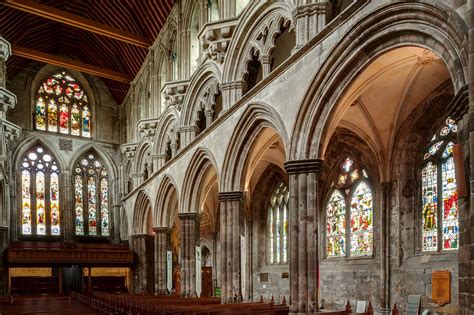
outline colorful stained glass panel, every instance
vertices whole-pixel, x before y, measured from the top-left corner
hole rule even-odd
[[[350,252],[352,256],[367,256],[372,254],[373,242],[373,203],[371,190],[365,182],[360,182],[356,187],[352,195],[351,202],[350,226],[351,234],[351,250]]]
[[[67,106],[68,105],[62,104],[60,108],[60,112],[59,116],[60,122],[59,124],[60,128],[60,133],[66,134],[69,133],[69,110]]]
[[[75,210],[75,231],[76,235],[83,235],[84,233],[84,216],[83,211],[84,213],[83,202],[83,183],[82,176],[78,173],[75,177],[74,188],[75,186],[75,206],[74,204]]]
[[[28,235],[32,233],[31,226],[31,195],[30,191],[31,187],[30,188],[31,181],[30,174],[27,170],[23,170],[22,173],[22,213],[21,217],[22,227],[22,234]]]
[[[59,196],[59,177],[57,173],[51,173],[50,178],[50,197],[51,219],[51,235],[60,235],[60,219]]]
[[[46,220],[45,197],[45,174],[41,171],[36,172],[36,213],[37,235],[46,235]]]
[[[437,204],[438,200],[437,177],[437,166],[430,161],[422,170],[422,251],[433,251],[437,250]]]
[[[101,196],[100,194],[101,207],[100,212],[101,210],[101,233],[104,237],[109,235],[109,200],[108,181],[106,178],[102,178],[100,184],[100,190]]]
[[[97,192],[96,181],[94,177],[88,177],[87,185],[88,193],[88,221],[89,235],[97,235]]]
[[[46,108],[43,97],[39,97],[36,103],[35,110],[35,126],[37,130],[46,130]]]
[[[327,233],[326,240],[326,257],[340,257],[345,255],[346,249],[345,236],[346,238],[346,204],[344,196],[339,190],[334,190],[329,199],[326,206],[326,225],[327,223],[326,232]]]
[[[458,214],[459,210],[458,205],[458,198],[456,181],[454,160],[451,155],[442,165],[442,196],[443,196],[441,205],[442,215],[443,243],[443,249],[447,250],[458,249],[458,237],[459,233],[458,220]]]

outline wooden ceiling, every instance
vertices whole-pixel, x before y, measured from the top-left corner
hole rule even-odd
[[[148,48],[158,35],[172,8],[174,0],[0,0],[0,35],[12,44],[13,55],[7,62],[8,79],[11,80],[33,60],[54,64],[100,76],[119,105],[129,89],[129,83],[138,72],[148,52]]]

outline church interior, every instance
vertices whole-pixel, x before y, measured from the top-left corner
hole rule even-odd
[[[474,0],[0,0],[0,314],[327,314],[474,314],[474,192],[469,171],[474,164]]]

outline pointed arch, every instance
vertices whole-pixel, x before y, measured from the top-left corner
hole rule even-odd
[[[233,38],[228,49],[223,71],[223,82],[229,82],[243,80],[246,73],[247,64],[252,58],[253,50],[257,51],[260,59],[262,55],[269,54],[274,47],[274,39],[279,34],[279,30],[275,29],[275,25],[286,24],[292,22],[292,13],[294,6],[293,1],[285,2],[257,2],[251,4],[243,13],[241,20],[233,34],[239,34]],[[271,38],[266,45],[259,44],[257,39],[260,33],[269,31]]]
[[[206,61],[193,75],[189,85],[191,87],[186,94],[183,104],[187,105],[183,107],[180,122],[180,126],[188,126],[195,125],[197,116],[197,112],[201,109],[210,110],[213,102],[213,98],[208,101],[203,100],[207,97],[212,98],[220,93],[221,76],[221,72],[217,64],[212,61]]]
[[[158,155],[162,155],[167,154],[168,146],[169,142],[178,144],[177,150],[179,146],[179,138],[178,134],[179,122],[179,113],[175,108],[171,106],[161,115],[156,131],[155,137],[153,143],[153,154]],[[172,158],[171,154],[165,161]]]
[[[175,181],[171,176],[166,175],[162,180],[159,187],[156,200],[154,214],[156,227],[167,227],[172,228],[173,226],[174,220],[179,210],[179,199],[180,201],[179,192]]]
[[[201,197],[204,191],[205,179],[210,176],[213,171],[218,184],[219,182],[219,172],[215,158],[207,148],[199,147],[193,155],[190,161],[184,177],[181,199],[181,204],[180,211],[196,213],[200,213],[201,211],[200,207]]]
[[[337,105],[342,97],[359,74],[378,57],[391,50],[406,46],[412,46],[428,49],[440,57],[447,67],[456,92],[466,85],[466,79],[468,75],[468,59],[464,40],[467,28],[457,15],[434,6],[431,1],[427,3],[391,3],[375,12],[369,17],[365,17],[356,23],[347,33],[338,45],[328,54],[328,58],[316,75],[302,104],[297,117],[297,121],[293,130],[290,155],[291,159],[298,159],[319,158],[323,156],[326,145],[331,136],[330,126],[338,112]]]
[[[222,191],[244,191],[245,187],[244,182],[244,171],[249,162],[249,154],[252,148],[252,145],[257,137],[265,128],[269,128],[275,131],[282,139],[285,152],[288,152],[288,148],[289,142],[286,130],[283,121],[279,115],[270,105],[259,103],[253,103],[246,108],[235,128],[225,155],[220,184]]]
[[[153,172],[151,156],[151,151],[152,143],[147,139],[149,138],[143,138],[138,144],[135,156],[134,165],[134,170],[136,174],[145,173],[147,173],[149,168]],[[149,177],[152,174],[148,174]]]
[[[134,235],[143,234],[151,234],[153,226],[153,214],[151,202],[149,197],[144,191],[140,191],[136,199],[134,207],[133,217],[132,230]]]

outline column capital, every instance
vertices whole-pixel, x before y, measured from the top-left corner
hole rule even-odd
[[[320,173],[322,169],[323,160],[319,159],[306,159],[304,160],[293,160],[285,162],[284,165],[285,169],[288,174],[314,173]]]
[[[171,233],[172,229],[168,227],[156,227],[152,228],[152,231],[157,234],[166,234]]]
[[[9,57],[10,55],[11,57],[11,46],[9,42],[5,39],[2,37],[0,37],[0,59],[6,62]]]
[[[201,216],[200,214],[195,212],[190,212],[192,213],[179,213],[178,216],[180,220],[200,220]]]
[[[240,201],[244,200],[245,196],[245,193],[240,191],[232,191],[228,192],[220,192],[218,193],[218,197],[219,201]]]

